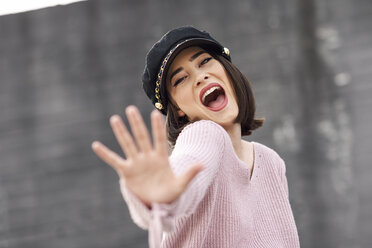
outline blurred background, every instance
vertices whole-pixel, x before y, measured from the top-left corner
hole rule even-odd
[[[266,117],[265,125],[246,139],[262,143],[276,150],[286,162],[291,203],[303,248],[372,248],[372,166],[372,134],[371,130],[372,114],[372,0],[288,0],[280,1],[238,0],[226,1],[218,0],[162,1],[140,0],[89,0],[68,5],[0,16],[0,247],[70,247],[118,247],[147,247],[147,233],[133,224],[119,190],[118,178],[114,171],[96,157],[89,147],[92,141],[97,139],[120,152],[108,122],[109,117],[116,113],[122,115],[125,107],[132,103],[139,107],[147,123],[153,107],[142,91],[141,78],[146,52],[166,31],[177,26],[190,25],[209,31],[215,38],[230,49],[233,61],[252,82],[257,104],[258,117]]]

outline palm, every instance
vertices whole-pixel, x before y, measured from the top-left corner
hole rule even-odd
[[[119,116],[113,116],[110,120],[111,125],[115,135],[127,159],[124,159],[100,143],[95,141],[92,146],[97,155],[103,160],[115,169],[119,176],[125,180],[126,186],[146,204],[149,205],[154,202],[161,203],[170,203],[179,197],[193,177],[201,170],[201,165],[191,167],[186,173],[178,177],[173,174],[168,159],[167,138],[166,140],[165,128],[160,113],[156,112],[152,113],[151,117],[153,137],[154,143],[152,144],[148,131],[138,111],[135,107],[128,107],[126,112],[135,140],[131,136]]]
[[[176,185],[176,179],[169,165],[168,156],[164,156],[154,151],[148,154],[140,156],[132,160],[127,160],[128,167],[124,167],[124,172],[126,184],[136,195],[146,203],[155,202],[171,202],[178,196],[175,192],[171,192],[170,189],[174,189]],[[149,160],[151,164],[149,166]]]

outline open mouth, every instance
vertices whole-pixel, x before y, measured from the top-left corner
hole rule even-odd
[[[202,104],[212,111],[218,111],[224,108],[227,104],[227,97],[224,90],[220,85],[216,83],[212,83],[203,88],[200,93],[200,97]]]

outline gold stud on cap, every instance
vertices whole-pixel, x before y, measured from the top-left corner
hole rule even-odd
[[[228,48],[224,47],[223,49],[223,53],[227,55],[228,57],[230,54],[230,52]]]
[[[163,109],[163,107],[161,103],[157,102],[155,103],[155,107],[159,110]]]

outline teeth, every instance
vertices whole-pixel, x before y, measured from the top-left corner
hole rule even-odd
[[[205,101],[206,96],[207,96],[214,91],[219,89],[222,87],[216,86],[213,87],[209,89],[203,94],[202,99],[202,103],[206,102]]]

